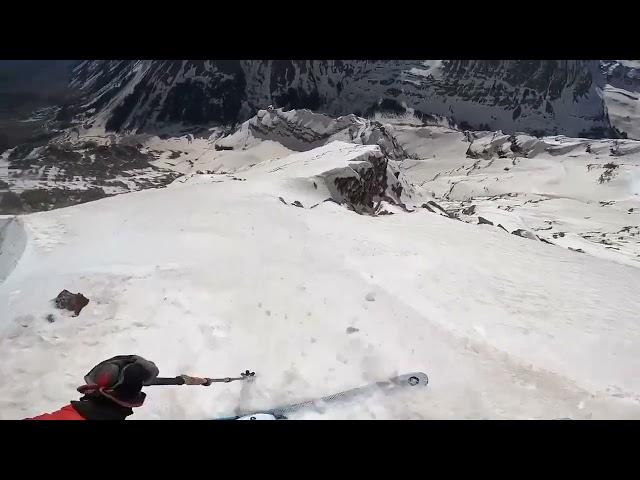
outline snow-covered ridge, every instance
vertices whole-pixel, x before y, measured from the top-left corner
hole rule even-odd
[[[356,145],[339,141],[334,141],[309,151],[293,154],[277,160],[267,161],[242,172],[244,178],[256,180],[268,175],[279,180],[289,195],[297,195],[295,199],[286,200],[280,199],[285,203],[295,203],[302,208],[306,206],[313,208],[321,202],[329,200],[339,204],[344,204],[358,213],[374,214],[381,211],[382,202],[404,207],[406,201],[410,200],[413,189],[402,176],[397,162],[385,156],[378,145]]]
[[[240,128],[233,134],[221,139],[216,142],[218,148],[244,149],[263,140],[268,140],[277,142],[293,151],[305,151],[333,141],[343,141],[366,145],[378,145],[384,155],[395,160],[401,160],[407,156],[394,137],[389,134],[381,123],[369,121],[352,114],[347,116],[335,118],[326,115],[315,113],[305,109],[286,111],[269,107],[268,109],[258,111],[256,115],[242,124]]]

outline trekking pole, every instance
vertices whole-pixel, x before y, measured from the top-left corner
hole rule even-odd
[[[175,377],[158,377],[153,380],[146,386],[157,385],[197,385],[208,386],[214,383],[227,383],[235,381],[244,381],[242,380],[250,381],[254,379],[255,373],[248,370],[244,372],[238,377],[210,378],[206,377],[195,377],[183,374]]]

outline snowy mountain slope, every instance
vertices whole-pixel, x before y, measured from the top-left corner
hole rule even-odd
[[[472,223],[487,220],[507,230],[570,248],[637,266],[640,253],[637,227],[639,180],[640,143],[632,140],[593,140],[558,136],[537,138],[523,134],[509,135],[499,132],[464,132],[444,127],[411,124],[406,116],[380,116],[374,121],[351,115],[335,118],[305,110],[289,110],[267,108],[232,131],[212,128],[205,137],[188,134],[177,137],[149,135],[70,135],[6,162],[8,168],[2,176],[11,191],[32,209],[57,207],[140,189],[163,187],[183,175],[178,181],[183,182],[203,174],[228,174],[231,178],[264,162],[279,159],[298,151],[307,151],[335,141],[342,141],[358,145],[376,145],[391,162],[394,176],[402,174],[402,179],[392,184],[402,187],[401,198],[396,195],[394,202],[412,209],[426,205],[427,211],[443,207],[449,212],[440,212]],[[19,213],[24,207],[14,205],[3,197],[0,207],[4,213]],[[353,192],[361,191],[360,183],[346,180]],[[364,208],[371,212],[380,207],[390,212],[387,204]],[[435,200],[440,207],[426,204]],[[0,158],[7,160],[12,150]]]
[[[185,126],[217,123],[230,124],[243,121],[269,105],[290,109],[306,108],[335,116],[353,114],[367,116],[381,110],[399,113],[409,110],[423,118],[444,117],[466,128],[500,129],[507,132],[517,131],[602,137],[612,133],[602,93],[604,78],[598,61],[522,60],[483,61],[479,60],[354,61],[268,60],[183,61],[86,61],[75,68],[72,86],[85,92],[84,100],[75,106],[80,129],[123,132],[154,132],[167,125]]]
[[[136,190],[164,186],[175,178],[172,172],[207,171],[228,171],[257,163],[263,159],[310,148],[335,140],[382,145],[397,160],[405,153],[394,144],[394,138],[374,123],[361,119],[353,112],[376,119],[391,114],[416,122],[476,129],[501,129],[505,132],[556,133],[591,136],[618,136],[622,131],[634,138],[637,62],[624,61],[383,61],[85,61],[76,67],[70,86],[83,93],[82,98],[35,114],[25,124],[35,121],[44,133],[0,157],[0,214],[11,214],[55,208]],[[286,149],[260,142],[258,151],[250,153],[213,153],[213,141],[234,132],[220,124],[232,124],[249,118],[236,134],[250,132],[250,138],[276,141]],[[335,119],[311,113],[268,111],[264,118],[250,117],[268,105],[304,107],[343,116]],[[618,132],[611,128],[608,110],[611,114]],[[420,149],[434,141],[421,142]]]
[[[147,403],[132,418],[207,418],[317,396],[407,371],[424,370],[430,374],[430,387],[421,396],[373,397],[361,405],[326,411],[320,418],[640,418],[639,347],[640,269],[508,234],[486,225],[476,226],[419,210],[383,216],[359,215],[331,201],[307,206],[330,193],[318,181],[378,151],[379,147],[335,142],[301,153],[265,161],[232,176],[208,174],[182,178],[167,188],[135,192],[58,210],[21,216],[27,243],[14,270],[0,286],[0,304],[5,306],[0,336],[0,374],[13,380],[0,385],[0,418],[18,418],[53,409],[73,398],[76,386],[91,365],[111,355],[134,352],[157,361],[163,375],[182,373],[228,375],[251,367],[259,375],[249,391],[232,384],[213,389],[149,387]],[[92,300],[76,319],[52,308],[50,300],[63,288],[81,292]],[[303,209],[291,204],[301,198]],[[44,318],[53,313],[53,324]]]
[[[398,125],[385,125],[386,133],[395,138],[408,157],[398,163],[402,177],[414,188],[413,201],[408,203],[408,207],[434,209],[427,202],[434,201],[445,210],[444,214],[474,224],[487,221],[506,231],[639,267],[640,246],[637,216],[640,212],[640,142],[629,140],[594,140],[556,136],[538,138],[525,135],[506,135],[501,132],[461,132],[443,127]]]

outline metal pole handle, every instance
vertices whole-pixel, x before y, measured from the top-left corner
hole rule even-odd
[[[207,377],[196,377],[183,374],[175,377],[158,377],[149,383],[148,386],[157,385],[196,385],[209,386],[213,383],[228,383],[234,381],[248,380],[247,381],[253,380],[255,373],[248,370],[242,373],[240,377],[209,378]]]

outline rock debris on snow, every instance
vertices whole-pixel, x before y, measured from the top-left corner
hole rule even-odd
[[[485,217],[478,216],[478,225],[485,224],[493,226],[494,224],[493,222],[484,218]]]

